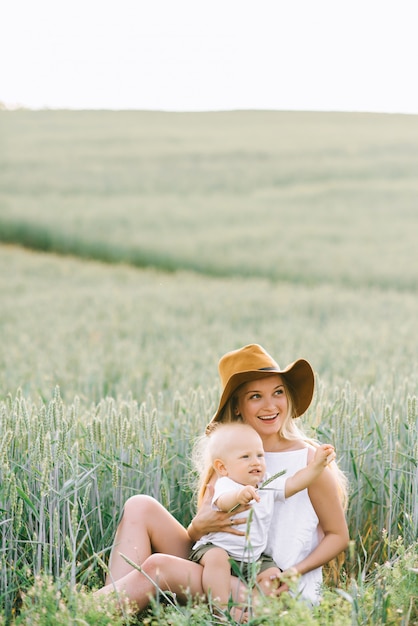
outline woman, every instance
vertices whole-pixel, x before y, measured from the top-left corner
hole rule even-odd
[[[243,534],[240,525],[245,523],[245,519],[235,519],[232,526],[230,518],[233,513],[213,511],[210,504],[215,476],[207,476],[200,490],[198,512],[186,531],[156,500],[147,496],[134,496],[127,501],[122,520],[117,531],[105,587],[96,593],[108,593],[114,589],[122,591],[142,610],[148,603],[150,594],[155,595],[154,580],[160,589],[175,592],[180,600],[203,593],[201,581],[203,567],[187,560],[191,545],[203,535],[213,531],[225,530],[234,534]],[[218,364],[223,390],[218,408],[211,422],[241,421],[250,424],[259,434],[263,442],[268,472],[272,475],[284,468],[290,476],[306,465],[312,458],[317,444],[307,439],[294,421],[307,410],[313,397],[314,374],[307,360],[299,359],[282,370],[270,355],[259,345],[251,344],[223,356]],[[318,602],[323,566],[347,548],[349,538],[344,512],[346,493],[344,477],[333,462],[310,487],[282,503],[277,502],[275,520],[269,532],[268,552],[283,571],[292,569],[300,575],[299,589],[302,596],[313,603]],[[145,575],[133,568],[124,557],[140,565]],[[277,592],[283,592],[288,587],[281,585]]]

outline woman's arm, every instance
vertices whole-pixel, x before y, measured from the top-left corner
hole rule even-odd
[[[319,520],[320,525],[324,535],[318,546],[303,560],[294,566],[299,573],[303,574],[327,563],[347,548],[349,541],[349,535],[344,512],[339,495],[337,482],[330,468],[325,468],[321,475],[312,483],[308,490],[311,501]]]

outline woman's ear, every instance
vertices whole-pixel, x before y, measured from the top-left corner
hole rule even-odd
[[[213,462],[213,466],[216,471],[218,475],[225,476],[227,476],[228,473],[224,463],[221,459],[215,459]]]

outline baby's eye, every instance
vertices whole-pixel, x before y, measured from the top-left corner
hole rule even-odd
[[[277,389],[275,392],[276,395],[282,395],[284,393],[283,389]]]
[[[250,399],[259,399],[261,397],[260,394],[256,393],[254,395],[253,393],[250,397]]]

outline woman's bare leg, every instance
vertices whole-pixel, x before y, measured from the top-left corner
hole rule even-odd
[[[144,573],[131,568],[129,573],[119,579],[113,584],[109,584],[95,592],[95,596],[115,592],[123,593],[131,604],[138,610],[144,609],[149,603],[150,597],[156,596],[156,586],[163,591],[169,591],[175,594],[180,602],[186,601],[189,597],[203,596],[202,579],[202,566],[185,559],[165,554],[155,553],[143,562],[141,568]]]
[[[140,565],[155,552],[159,552],[187,559],[191,544],[187,531],[160,503],[152,497],[144,495],[137,495],[128,499],[125,505],[122,519],[116,533],[109,564],[109,573],[106,578],[105,585],[113,583],[132,571],[132,566],[128,564],[122,555],[127,557],[134,562]]]

